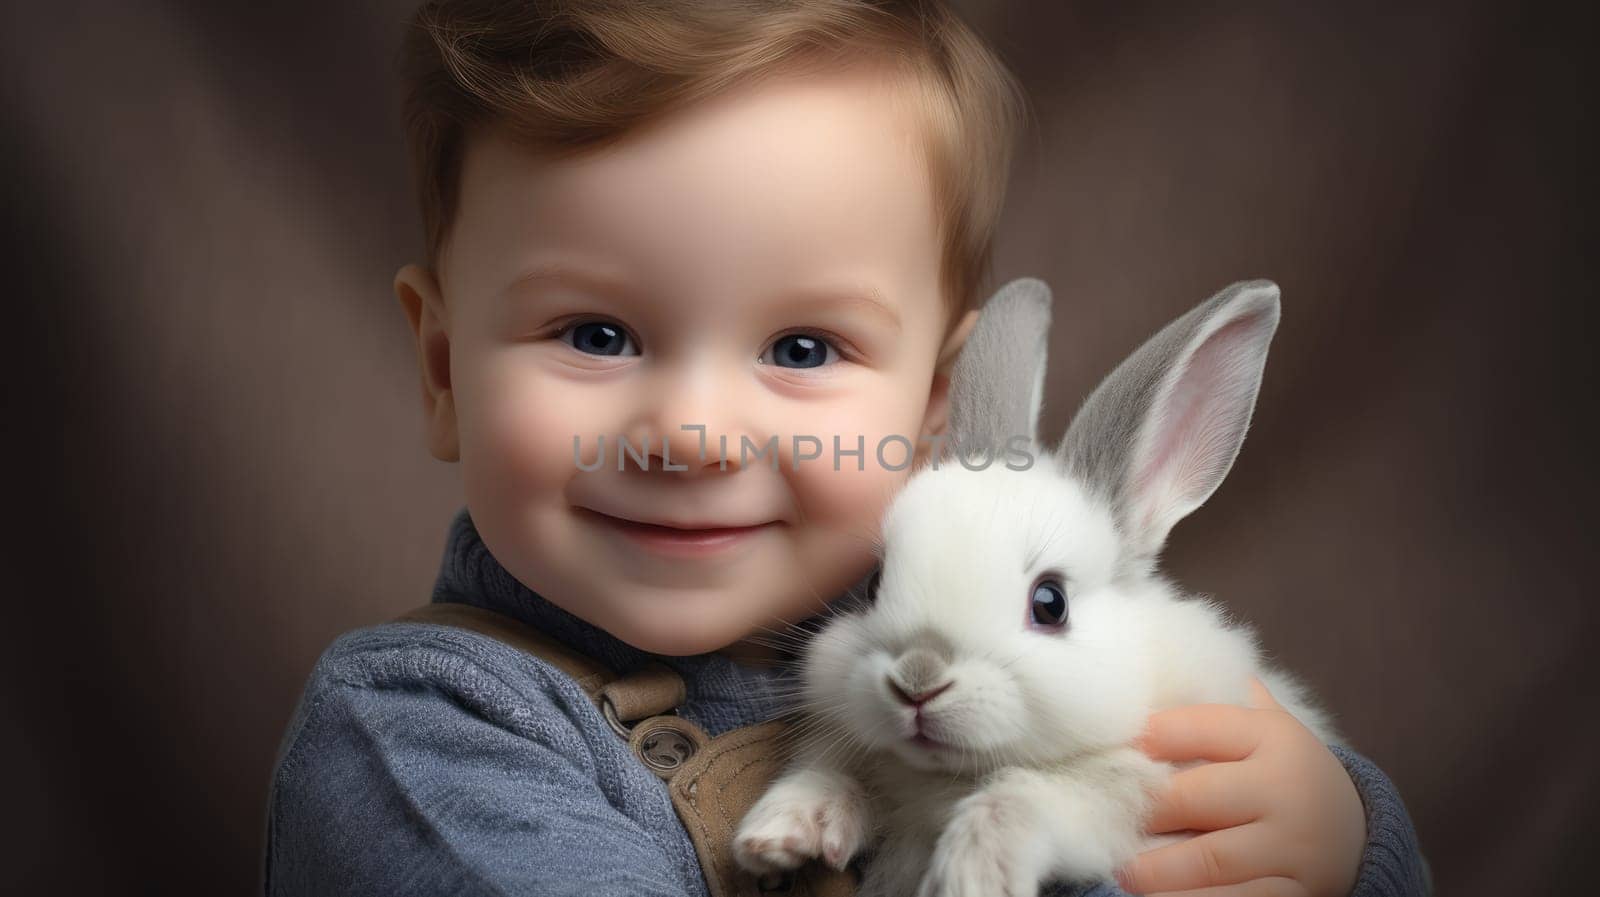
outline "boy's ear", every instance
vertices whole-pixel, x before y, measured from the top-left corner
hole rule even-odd
[[[459,444],[450,373],[450,347],[446,309],[436,275],[426,267],[408,263],[397,272],[394,282],[394,290],[412,329],[419,363],[428,448],[434,457],[446,461],[459,461]]]
[[[949,398],[950,379],[953,367],[978,319],[978,310],[967,310],[952,328],[938,354],[923,424],[923,434],[932,435],[946,432],[948,426],[950,405]],[[933,448],[930,442],[919,442],[916,453],[919,459]]]

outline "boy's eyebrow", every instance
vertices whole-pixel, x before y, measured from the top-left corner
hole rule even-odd
[[[509,298],[514,293],[527,285],[541,283],[565,283],[590,292],[612,295],[626,294],[630,289],[629,284],[623,279],[573,266],[559,261],[547,261],[535,265],[509,282],[502,293]]]
[[[901,329],[900,315],[876,287],[869,284],[857,286],[800,287],[787,292],[784,297],[787,301],[809,305],[832,305],[844,308],[866,311],[881,317],[888,326],[897,331]]]
[[[870,284],[798,287],[784,292],[781,298],[788,303],[812,305],[829,305],[865,311],[877,315],[894,330],[901,330],[901,320],[897,311],[878,288]],[[508,297],[526,285],[537,283],[565,283],[586,291],[605,295],[622,296],[634,291],[626,280],[556,261],[537,264],[510,282],[502,293]]]

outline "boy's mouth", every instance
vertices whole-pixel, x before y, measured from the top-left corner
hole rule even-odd
[[[638,521],[617,517],[587,508],[578,508],[587,517],[603,527],[627,538],[634,543],[657,553],[677,557],[702,557],[722,552],[746,541],[750,536],[781,524],[778,520],[752,525],[725,526],[710,522],[682,523],[662,523]]]

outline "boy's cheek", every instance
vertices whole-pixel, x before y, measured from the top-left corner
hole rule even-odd
[[[869,442],[862,458],[844,456],[835,461],[831,444],[825,446],[822,457],[799,463],[799,468],[788,473],[804,519],[812,526],[843,529],[870,539],[877,538],[882,515],[895,493],[908,477],[909,470],[895,471],[879,464],[873,443]],[[889,464],[898,465],[905,450],[899,445],[890,445],[885,452]],[[844,448],[854,450],[853,444],[846,444]]]
[[[785,458],[787,476],[807,518],[820,521],[848,522],[855,528],[869,527],[874,537],[887,503],[910,475],[913,456],[918,445],[920,422],[907,403],[891,401],[892,396],[882,396],[818,417],[802,425],[812,427],[795,432],[816,437],[814,441],[802,447],[808,454],[820,454],[810,460]]]
[[[512,365],[502,364],[471,372],[457,383],[457,411],[463,467],[501,478],[502,488],[535,487],[543,484],[555,488],[577,469],[573,445],[574,436],[580,437],[586,461],[593,461],[596,434],[609,428],[602,416],[604,404],[597,405],[584,391]]]

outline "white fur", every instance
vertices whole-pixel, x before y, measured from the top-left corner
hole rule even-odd
[[[744,818],[734,841],[736,861],[753,872],[793,867],[814,856],[840,867],[860,848],[874,848],[861,897],[1031,897],[1046,880],[1102,879],[1148,844],[1143,821],[1172,769],[1128,746],[1155,710],[1200,703],[1247,704],[1249,676],[1261,676],[1280,703],[1327,742],[1337,737],[1296,680],[1264,666],[1253,634],[1209,600],[1183,595],[1147,561],[1177,516],[1158,519],[1159,535],[1128,531],[1110,495],[1076,479],[1067,461],[1036,444],[1033,467],[1018,472],[997,463],[978,471],[950,461],[912,477],[885,513],[883,566],[874,604],[862,612],[839,616],[808,645],[802,676],[807,722],[792,766]],[[1219,480],[1231,462],[1256,389],[1227,377],[1187,377],[1187,358],[1221,353],[1220,363],[1260,374],[1259,358],[1229,358],[1229,352],[1265,352],[1265,340],[1205,343],[1224,323],[1209,322],[1194,341],[1168,341],[1185,351],[1162,394],[1205,410],[1159,453],[1172,460],[1129,465],[1154,492],[1131,494],[1133,502],[1208,495],[1217,483],[1192,480],[1186,470]],[[1054,631],[1030,625],[1032,587],[1046,572],[1059,576],[1068,590],[1068,626]],[[894,692],[925,693],[948,681],[950,686],[922,705],[923,732],[945,746],[915,744],[916,714]],[[1184,432],[1204,441],[1236,440],[1225,458],[1202,457]],[[1173,405],[1160,397],[1145,420],[1171,419]]]

